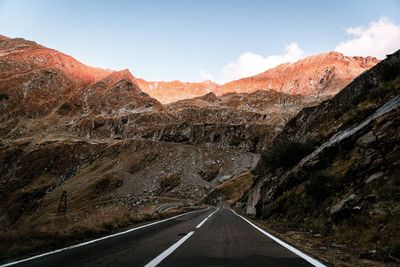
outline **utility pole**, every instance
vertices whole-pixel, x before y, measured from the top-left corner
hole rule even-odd
[[[59,204],[57,214],[66,213],[67,211],[67,191],[65,190],[64,189],[61,195]]]

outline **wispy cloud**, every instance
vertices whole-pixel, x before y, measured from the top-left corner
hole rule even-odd
[[[352,39],[339,43],[334,49],[334,50],[350,56],[374,56],[381,59],[385,58],[386,55],[394,52],[400,48],[400,25],[396,25],[390,19],[383,17],[377,21],[373,21],[368,24],[368,26],[360,26],[352,28],[348,28],[346,32],[354,37]]]
[[[365,26],[350,27],[345,31],[353,37],[348,40],[341,42],[335,46],[333,50],[337,51],[349,56],[373,56],[382,59],[388,54],[392,53],[400,49],[400,25],[397,25],[388,18],[382,17],[376,21],[372,21]],[[280,64],[297,61],[306,56],[306,54],[295,41],[285,47],[284,53],[277,55],[262,55],[249,52],[244,53],[238,57],[238,59],[222,67],[219,74],[215,76],[218,82],[222,83],[254,75],[263,72]],[[202,70],[199,75],[202,80],[211,79],[214,77],[209,72]]]
[[[202,69],[199,73],[199,75],[200,81],[213,80],[213,75],[207,71],[203,70]]]
[[[303,57],[304,53],[297,43],[294,42],[286,46],[284,54],[278,55],[273,55],[265,56],[249,52],[244,53],[235,61],[228,64],[222,68],[221,73],[221,77],[219,82],[224,82],[239,79],[245,77],[251,76],[262,72],[266,70],[274,67],[282,63],[291,62],[297,61]]]

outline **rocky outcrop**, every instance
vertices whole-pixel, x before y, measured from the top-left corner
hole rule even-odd
[[[238,202],[242,198],[243,194],[249,190],[253,183],[253,175],[249,172],[247,172],[233,177],[229,176],[225,179],[221,180],[219,185],[216,186],[213,191],[211,191],[203,201],[209,204],[214,205],[221,203],[227,204],[228,205],[232,205]]]
[[[167,106],[167,111],[159,112],[127,114],[122,117],[99,116],[93,117],[87,117],[75,123],[79,125],[79,132],[80,136],[105,137],[134,138],[143,138],[167,142],[186,143],[196,145],[204,145],[218,148],[233,149],[239,149],[243,151],[258,151],[267,146],[280,131],[288,120],[300,111],[303,106],[313,105],[318,102],[313,98],[307,98],[300,96],[291,96],[271,91],[259,91],[249,94],[230,94],[218,97],[211,93],[201,97],[179,101]]]
[[[281,136],[282,140],[293,140],[302,141],[311,140],[318,141],[325,140],[337,132],[361,121],[390,99],[398,94],[398,84],[394,81],[399,74],[400,65],[399,64],[399,53],[395,53],[387,58],[384,63],[379,64],[367,72],[362,74],[331,100],[323,102],[321,105],[304,109],[294,118],[288,122]]]

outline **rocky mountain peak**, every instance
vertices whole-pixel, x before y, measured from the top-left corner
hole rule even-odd
[[[312,96],[319,97],[329,95],[334,95],[352,81],[357,76],[377,64],[379,60],[372,57],[362,58],[364,57],[349,57],[334,51],[333,52],[325,53],[304,58],[294,63],[286,64],[282,64],[257,75],[224,84],[216,90],[216,94],[219,95],[230,92],[247,93],[259,90],[267,90],[269,89],[292,95],[300,94],[306,96]]]
[[[379,60],[373,57],[351,57],[347,56],[335,51],[331,52],[310,56],[293,63],[285,63],[256,75],[226,83],[221,85],[209,80],[195,83],[182,82],[177,80],[168,82],[149,82],[138,78],[138,83],[142,90],[163,103],[166,104],[180,100],[196,97],[212,92],[218,96],[228,93],[250,93],[259,90],[272,90],[292,95],[298,95],[311,96],[319,98],[327,96],[333,96],[342,88],[352,81],[355,77],[377,64]]]

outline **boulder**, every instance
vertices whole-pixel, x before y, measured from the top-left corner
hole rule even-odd
[[[332,221],[337,221],[342,219],[348,216],[352,211],[353,206],[354,206],[358,203],[360,199],[357,195],[353,194],[351,194],[346,197],[330,208],[330,213]]]
[[[362,136],[357,140],[357,144],[361,146],[366,146],[376,141],[377,140],[373,132],[371,131]]]

